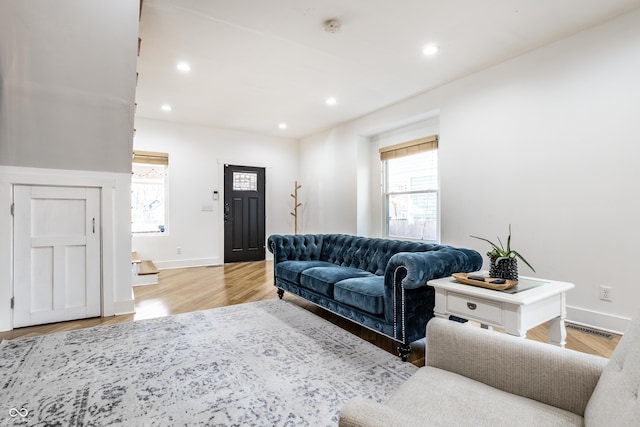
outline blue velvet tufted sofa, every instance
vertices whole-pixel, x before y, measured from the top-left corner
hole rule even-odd
[[[398,355],[406,362],[411,350],[410,343],[425,336],[426,322],[433,317],[434,289],[426,284],[431,279],[449,276],[453,273],[478,271],[482,266],[482,256],[474,250],[441,245],[334,234],[306,234],[302,235],[271,235],[268,239],[268,249],[274,256],[274,281],[280,298],[288,291],[317,305],[395,340],[398,344]]]

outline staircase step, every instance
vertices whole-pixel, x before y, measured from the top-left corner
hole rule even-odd
[[[133,251],[132,254],[132,264],[141,263],[141,260],[137,253],[138,252]]]
[[[140,268],[138,274],[141,275],[157,274],[160,272],[159,271],[153,262],[149,260],[142,260],[140,264]]]

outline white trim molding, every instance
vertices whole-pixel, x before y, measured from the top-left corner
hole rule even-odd
[[[566,321],[580,325],[608,332],[619,334],[623,334],[627,327],[631,319],[626,317],[579,308],[580,307],[567,306],[567,314]]]
[[[194,267],[213,266],[217,266],[224,265],[220,257],[216,257],[214,258],[208,258],[186,259],[175,260],[161,261],[154,261],[154,263],[158,269],[166,269],[189,268]]]
[[[120,173],[0,166],[0,207],[6,206],[6,210],[0,208],[0,301],[10,301],[13,296],[13,223],[10,207],[13,202],[13,185],[43,185],[96,187],[101,189],[102,238],[101,246],[101,261],[102,265],[101,278],[101,311],[103,317],[110,316],[120,313],[129,313],[134,311],[134,300],[131,283],[130,268],[131,239],[130,230],[130,174]],[[0,331],[7,331],[13,329],[13,311],[8,303],[0,305]]]

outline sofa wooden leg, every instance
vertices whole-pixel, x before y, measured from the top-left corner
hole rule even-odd
[[[283,296],[285,291],[282,289],[278,288],[277,293],[277,294],[279,298],[279,299],[283,299]]]
[[[411,352],[411,348],[410,344],[399,344],[397,348],[398,354],[403,362],[407,361]]]

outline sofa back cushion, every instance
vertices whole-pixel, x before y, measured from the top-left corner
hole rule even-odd
[[[605,368],[585,409],[585,426],[589,427],[612,426],[640,426],[640,402],[639,398],[640,388],[640,311],[633,318],[624,335],[618,344],[610,360]]]
[[[289,260],[296,261],[300,260],[311,261],[315,261],[320,259],[321,247],[323,243],[323,235],[317,234],[299,234],[297,235],[288,235],[284,236],[278,235],[274,235],[270,236],[268,241],[269,249],[274,255],[274,260],[277,263]]]
[[[422,252],[434,250],[438,250],[442,245],[373,238],[336,234],[322,235],[322,245],[320,259],[342,266],[360,269],[378,275],[384,275],[389,259],[398,252]]]

